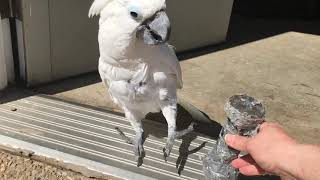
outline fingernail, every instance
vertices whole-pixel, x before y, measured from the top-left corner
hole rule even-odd
[[[231,134],[227,134],[225,137],[225,142],[226,140],[227,144],[232,143],[234,137],[235,136]]]

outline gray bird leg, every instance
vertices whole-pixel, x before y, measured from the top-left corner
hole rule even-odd
[[[246,95],[238,95],[230,97],[225,106],[225,111],[228,117],[226,125],[222,129],[217,144],[213,148],[203,159],[203,166],[205,175],[207,180],[236,180],[238,176],[238,171],[230,165],[231,161],[237,158],[240,152],[236,150],[229,147],[226,143],[224,139],[226,134],[236,134],[244,136],[254,136],[257,132],[259,125],[264,121],[265,115],[265,110],[261,103],[253,98]]]
[[[163,147],[164,159],[166,162],[167,158],[168,156],[169,158],[172,149],[173,147],[174,142],[176,134],[176,123],[177,107],[173,105],[169,105],[162,108],[162,112],[167,122],[168,126],[168,136],[166,144],[164,148]]]
[[[172,150],[175,138],[175,130],[176,132],[175,128],[171,127],[169,127],[168,130],[168,137],[165,147],[164,146],[163,151],[164,155],[163,156],[165,161],[167,161],[168,156],[169,157]]]
[[[178,139],[187,134],[193,131],[194,131],[194,129],[197,124],[195,122],[191,122],[191,124],[187,127],[189,128],[180,131],[176,131],[175,135],[175,139]]]
[[[179,131],[173,131],[170,127],[168,130],[168,139],[166,145],[163,149],[164,156],[164,160],[167,161],[167,157],[169,157],[174,143],[174,140],[180,138],[185,135],[193,131],[194,129],[195,124],[196,123],[192,122],[187,129],[186,129]]]
[[[176,131],[176,118],[177,110],[176,106],[168,106],[164,108],[163,107],[162,112],[166,119],[168,124],[168,137],[167,142],[164,148],[163,149],[164,156],[163,156],[165,161],[167,161],[167,157],[169,157],[174,144],[174,140],[191,132],[194,130],[195,123],[191,123],[187,129],[180,131]]]
[[[133,148],[135,156],[135,160],[137,163],[137,165],[138,167],[142,165],[142,159],[144,158],[145,154],[145,152],[143,146],[143,132],[137,132],[135,137],[134,140],[134,148]]]
[[[134,130],[135,130],[136,134],[133,140],[133,149],[135,157],[136,163],[137,161],[137,166],[141,166],[142,165],[142,161],[145,155],[145,152],[143,146],[143,135],[142,120],[143,116],[142,114],[133,112],[126,109],[124,109],[126,117],[130,122]]]
[[[125,142],[129,144],[133,144],[133,140],[125,135],[123,132],[124,131],[120,131],[122,130],[118,127],[115,127],[115,130],[117,130],[120,136]]]

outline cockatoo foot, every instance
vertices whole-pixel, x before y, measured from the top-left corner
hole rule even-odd
[[[193,131],[194,131],[195,127],[199,125],[198,124],[194,122],[192,122],[188,127],[188,128],[181,131],[179,131],[175,132],[175,139],[178,139],[187,134]]]
[[[174,141],[176,139],[180,138],[185,135],[193,131],[195,127],[197,124],[193,122],[188,126],[188,128],[181,131],[176,131],[172,133],[168,133],[171,134],[172,134],[168,139],[166,144],[164,148],[163,147],[163,151],[164,155],[163,156],[165,161],[167,161],[168,156],[169,157],[173,147]]]
[[[135,157],[135,162],[136,160],[137,164],[138,167],[142,165],[144,156],[145,156],[145,152],[143,146],[143,133],[137,133],[134,140],[133,145],[134,145],[133,148],[134,153]]]

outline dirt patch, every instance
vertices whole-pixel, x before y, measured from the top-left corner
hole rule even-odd
[[[5,152],[0,151],[0,179],[3,180],[100,180],[96,178],[89,178],[77,173],[56,167],[45,164],[41,162],[36,161],[26,158],[9,154]]]

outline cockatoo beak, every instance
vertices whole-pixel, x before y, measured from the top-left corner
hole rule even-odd
[[[169,19],[165,11],[158,11],[152,18],[148,19],[138,27],[136,35],[138,39],[143,40],[144,43],[148,45],[156,45],[165,43],[169,40],[171,28]]]

